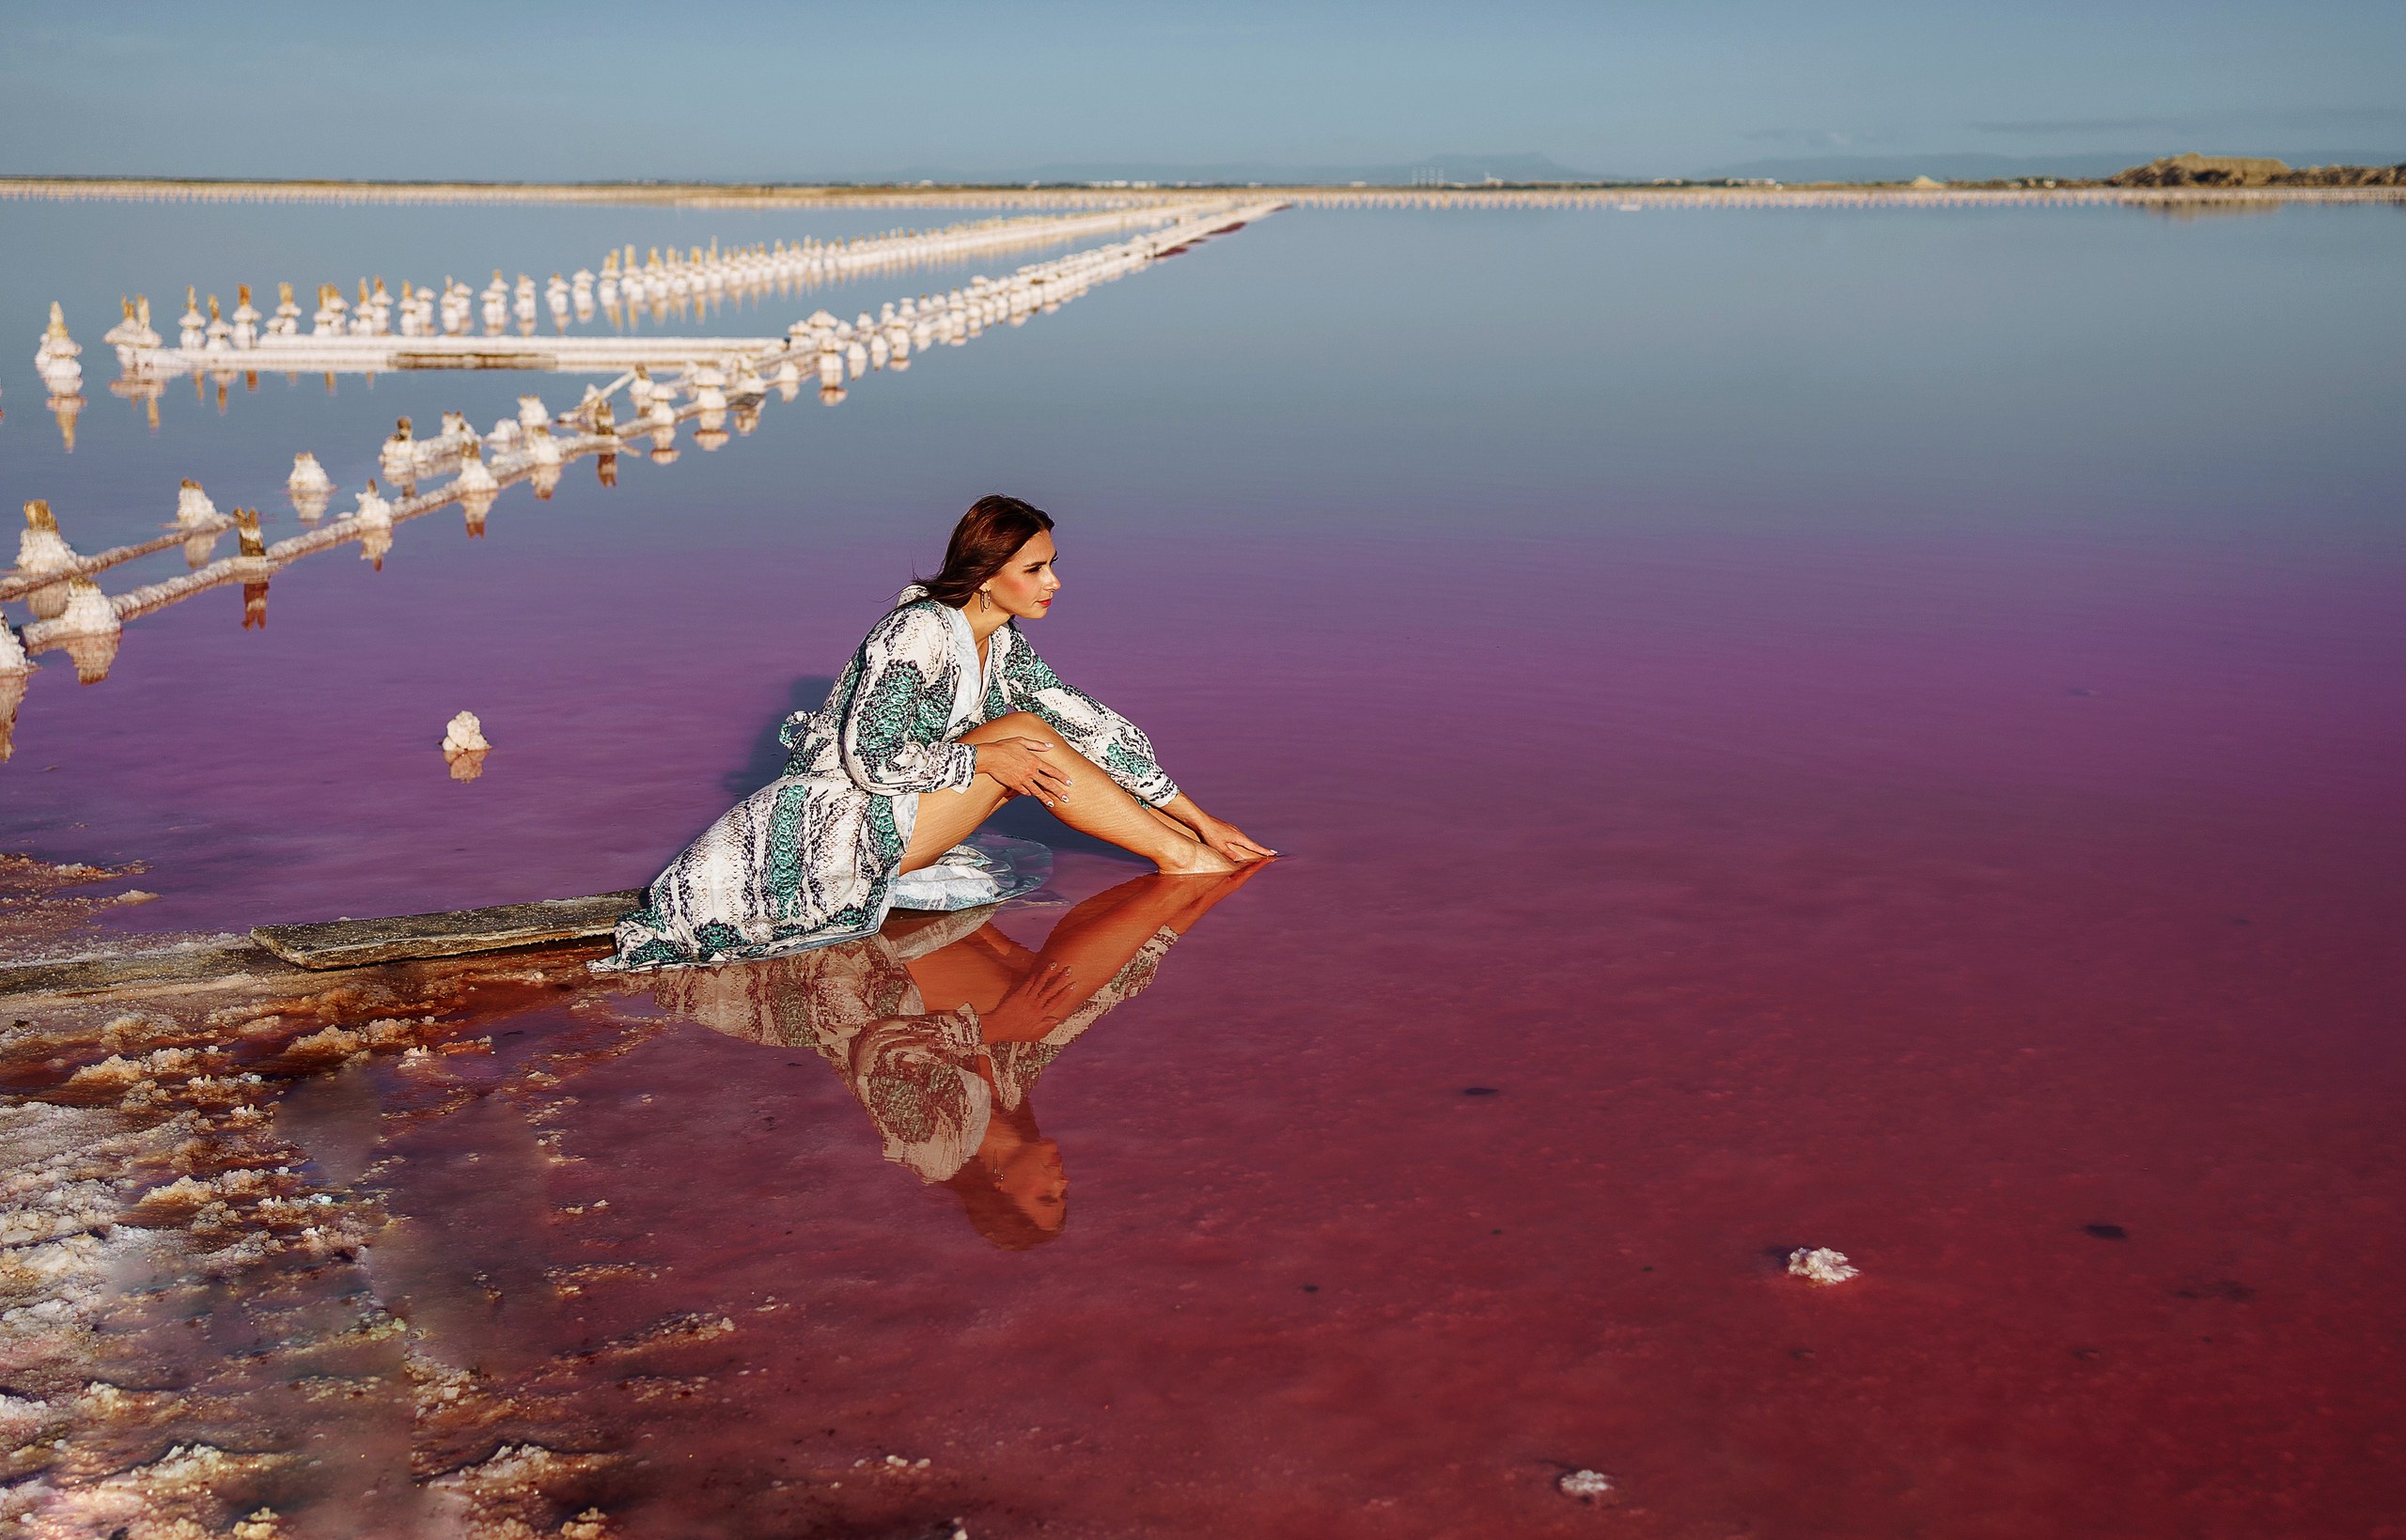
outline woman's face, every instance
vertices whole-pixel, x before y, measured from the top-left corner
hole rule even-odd
[[[995,606],[1013,617],[1033,619],[1043,617],[1061,584],[1055,571],[1056,550],[1050,532],[1040,532],[1016,551],[1005,566],[980,587]]]
[[[1066,1221],[1066,1173],[1057,1142],[1041,1137],[1020,1147],[996,1175],[996,1187],[1039,1228],[1048,1233],[1059,1233]]]

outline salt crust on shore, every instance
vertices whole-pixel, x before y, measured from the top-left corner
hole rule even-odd
[[[623,1009],[577,965],[486,958],[308,980],[266,977],[145,999],[142,1007],[59,1004],[0,1033],[0,1052],[23,1099],[0,1111],[0,1232],[21,1238],[0,1252],[0,1352],[11,1369],[0,1404],[0,1532],[43,1540],[283,1540],[338,1519],[361,1533],[443,1532],[466,1540],[612,1540],[620,1531],[596,1502],[625,1487],[635,1431],[710,1408],[754,1314],[798,1305],[680,1296],[673,1266],[633,1252],[607,1198],[578,1184],[584,1125],[568,1118],[581,1077],[671,1028],[653,1010]],[[446,1245],[429,1221],[387,1213],[389,1171],[457,1143],[449,1118],[510,1106],[537,1137],[530,1156],[555,1183],[546,1266],[518,1280],[475,1278],[495,1308],[540,1311],[570,1300],[601,1330],[493,1369],[460,1329],[455,1280],[383,1293]],[[833,1461],[797,1481],[823,1501],[874,1511],[879,1488],[927,1482],[930,1464],[880,1457],[867,1483]],[[573,1021],[497,1056],[490,1019],[555,1001],[563,975],[586,990]],[[331,1181],[311,1133],[336,1106],[367,1154],[355,1177]]]
[[[617,1455],[565,1454],[532,1443],[503,1446],[485,1461],[457,1469],[430,1483],[428,1488],[459,1528],[483,1540],[535,1540],[546,1531],[539,1525],[554,1503],[554,1495],[617,1464]],[[590,1507],[564,1523],[558,1532],[567,1540],[607,1540],[610,1532],[605,1516]]]
[[[397,1232],[372,1182],[390,1160],[373,1160],[350,1188],[313,1184],[310,1151],[288,1143],[273,1112],[289,1089],[388,1054],[491,1053],[492,1043],[435,1014],[375,1014],[365,1003],[455,1009],[475,991],[551,989],[545,968],[488,960],[366,981],[248,982],[246,1002],[215,990],[152,1000],[135,1013],[64,1005],[0,1032],[0,1051],[30,1091],[0,1111],[0,1352],[11,1371],[0,1402],[0,1527],[36,1540],[284,1540],[290,1502],[412,1533],[445,1508],[438,1530],[469,1540],[610,1540],[615,1527],[593,1503],[592,1476],[615,1463],[604,1427],[580,1402],[599,1386],[618,1386],[637,1358],[703,1346],[738,1329],[723,1311],[673,1311],[590,1350],[491,1376],[443,1364],[440,1331],[386,1309],[365,1259]],[[607,1015],[581,1025],[499,1081],[414,1077],[371,1125],[386,1134],[442,1120],[496,1092],[539,1115],[585,1066],[609,1062],[660,1030],[654,1019]],[[659,1268],[630,1261],[592,1268],[577,1291],[658,1276]],[[319,1436],[371,1452],[378,1468],[304,1458],[327,1450]],[[265,1343],[265,1351],[217,1354],[202,1342]],[[391,1435],[395,1417],[405,1431],[397,1470]]]

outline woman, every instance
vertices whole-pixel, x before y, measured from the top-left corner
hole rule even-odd
[[[1125,848],[1169,875],[1216,875],[1275,853],[1199,807],[1163,772],[1143,732],[1058,678],[1018,633],[1017,621],[1043,617],[1059,587],[1050,516],[1016,498],[986,496],[955,526],[940,573],[907,588],[857,650],[820,710],[795,713],[781,729],[786,772],[722,817],[649,886],[647,907],[618,922],[617,954],[597,968],[640,970],[773,957],[875,933],[892,905],[897,878],[940,861],[1013,795],[1032,795],[1070,826]]]

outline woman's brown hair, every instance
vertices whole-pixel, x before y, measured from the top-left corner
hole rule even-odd
[[[917,580],[930,598],[957,608],[965,605],[984,583],[1001,570],[1014,553],[1038,535],[1055,527],[1050,515],[1019,498],[990,494],[972,505],[951,533],[942,568],[934,577]]]

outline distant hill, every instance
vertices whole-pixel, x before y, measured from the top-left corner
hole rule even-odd
[[[2206,157],[2190,152],[2126,169],[2106,179],[2120,186],[2360,186],[2406,184],[2406,163],[2386,166],[2357,163],[2326,163],[2294,169],[2276,158]]]
[[[1906,181],[1918,175],[1947,181],[1978,181],[2053,177],[2072,179],[2102,179],[2153,160],[2145,152],[2010,155],[1962,152],[1959,153],[1847,155],[1767,159],[1714,167],[1695,175],[1695,179],[1766,178],[1789,183],[1821,181],[1850,182]],[[2290,164],[2381,165],[2398,160],[2398,154],[2326,151],[2288,155]]]

